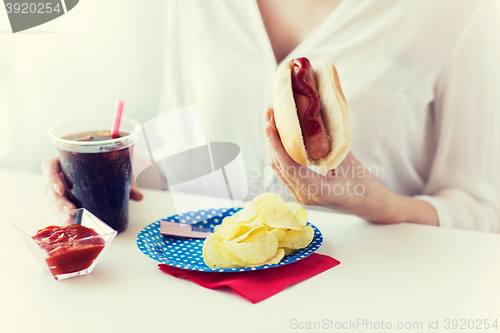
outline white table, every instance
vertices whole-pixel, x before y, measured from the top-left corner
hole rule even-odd
[[[455,331],[444,329],[447,319],[489,319],[491,324],[496,318],[500,327],[500,235],[406,224],[388,225],[375,225],[351,216],[308,210],[309,220],[322,231],[325,240],[318,252],[339,259],[343,263],[311,279],[289,287],[280,293],[257,304],[253,304],[228,290],[216,291],[203,288],[188,280],[174,278],[158,270],[156,262],[140,252],[135,243],[138,232],[148,224],[173,213],[169,192],[144,190],[144,202],[132,203],[129,229],[116,237],[91,275],[58,282],[40,268],[11,226],[12,221],[51,214],[43,193],[44,181],[41,175],[0,169],[0,264],[0,332],[281,332],[306,330],[308,323],[319,322],[326,332],[332,324],[344,324],[344,331],[367,331],[368,324],[358,326],[356,330],[345,325],[362,320],[371,322],[373,328],[392,326],[392,331],[415,331],[404,327],[422,322],[422,332]],[[186,200],[199,200],[209,207],[219,207],[220,201],[215,198],[186,195]],[[434,323],[438,320],[439,330],[428,330],[429,320]]]

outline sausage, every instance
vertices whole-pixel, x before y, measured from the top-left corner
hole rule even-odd
[[[321,103],[319,97],[314,71],[308,59],[303,57],[292,60],[292,87],[299,120],[301,126],[304,143],[309,155],[314,159],[321,159],[329,154],[330,146],[321,111]]]
[[[300,58],[293,61],[284,61],[277,67],[273,85],[273,102],[275,123],[283,146],[288,155],[297,163],[304,166],[314,166],[325,171],[337,168],[350,151],[352,140],[352,133],[349,108],[340,85],[340,80],[335,66],[328,61],[316,60],[311,64],[304,58]]]

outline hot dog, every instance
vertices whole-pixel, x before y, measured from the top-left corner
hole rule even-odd
[[[310,156],[314,159],[319,159],[325,157],[329,151],[329,144],[321,111],[321,104],[317,90],[315,75],[308,58],[298,58],[292,60],[292,87],[299,121],[301,125],[305,147]]]
[[[335,169],[342,161],[350,150],[352,138],[349,109],[341,88],[337,72],[334,66],[326,61],[316,61],[311,64],[307,58],[298,58],[283,63],[277,70],[274,82],[273,91],[274,110],[276,125],[283,145],[288,154],[299,164],[308,166],[313,165],[325,170]]]

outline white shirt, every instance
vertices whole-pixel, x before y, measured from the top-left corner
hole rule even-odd
[[[286,60],[300,56],[331,61],[337,68],[343,89],[351,111],[353,134],[352,152],[390,191],[426,200],[436,209],[440,226],[496,232],[500,230],[499,200],[500,192],[500,28],[494,2],[487,0],[436,0],[414,1],[380,0],[343,0],[319,27],[287,56]],[[167,5],[165,59],[163,71],[164,83],[162,113],[191,104],[196,104],[207,141],[228,141],[240,145],[247,169],[250,196],[262,191],[284,191],[269,166],[264,131],[264,109],[272,105],[272,84],[277,64],[255,0],[170,0]]]

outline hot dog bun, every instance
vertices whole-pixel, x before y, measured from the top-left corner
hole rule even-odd
[[[291,61],[284,61],[278,68],[274,79],[273,92],[274,113],[277,129],[284,147],[290,157],[298,163],[305,166],[313,165],[325,170],[335,169],[344,159],[350,150],[352,139],[352,133],[349,109],[341,88],[338,74],[335,67],[327,61],[318,60],[311,63],[316,79],[316,83],[322,106],[321,110],[327,134],[329,138],[330,150],[326,156],[320,159],[312,159],[306,149],[297,113],[297,109],[292,88],[291,70]]]

